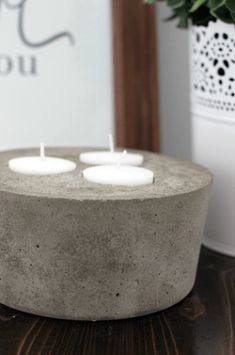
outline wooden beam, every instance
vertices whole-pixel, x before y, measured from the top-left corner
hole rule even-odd
[[[156,20],[155,5],[144,5],[143,0],[112,0],[113,24],[113,46],[114,68],[115,108],[115,116],[116,142],[118,146],[123,147],[141,149],[153,151],[159,151],[160,146],[159,131],[158,108],[157,69],[157,57]]]

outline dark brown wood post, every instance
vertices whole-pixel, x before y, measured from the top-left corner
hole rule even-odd
[[[145,5],[142,0],[112,0],[113,22],[113,42],[114,64],[115,107],[115,117],[116,139],[117,146],[155,151],[159,151],[160,147],[158,111],[157,65],[157,50],[155,5]]]

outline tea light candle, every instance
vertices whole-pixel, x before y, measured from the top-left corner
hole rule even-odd
[[[112,165],[108,166],[109,165],[100,166],[92,167],[88,168],[83,171],[83,175],[86,180],[93,183],[109,185],[124,186],[138,186],[152,184],[154,179],[154,175],[152,171],[148,169],[144,168],[129,166]]]
[[[109,142],[110,150],[108,151],[100,151],[88,152],[80,154],[80,161],[83,163],[91,165],[111,165],[115,164],[126,165],[137,166],[142,164],[143,162],[143,155],[139,154],[125,152],[127,153],[123,156],[123,152],[115,152],[114,147],[113,137],[110,133],[109,135]]]
[[[46,175],[59,174],[69,172],[75,170],[76,164],[72,161],[54,157],[45,157],[45,148],[44,143],[40,143],[40,156],[33,156],[23,157],[12,159],[8,162],[8,165],[11,170],[15,172],[27,175]]]

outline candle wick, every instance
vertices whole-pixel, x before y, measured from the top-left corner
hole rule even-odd
[[[122,156],[121,154],[117,161],[117,167],[120,168],[122,160],[122,157],[127,154],[127,150],[125,150],[122,152]]]
[[[114,153],[114,143],[113,136],[110,132],[109,137],[109,142],[110,152],[113,153]]]
[[[43,161],[45,158],[45,144],[44,143],[40,143],[40,157]]]

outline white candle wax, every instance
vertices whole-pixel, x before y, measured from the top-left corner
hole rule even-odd
[[[75,170],[76,164],[69,160],[53,157],[45,157],[45,150],[44,145],[45,144],[41,143],[40,148],[40,156],[35,156],[23,157],[12,159],[8,163],[8,165],[11,170],[15,172],[27,175],[46,175],[59,174],[69,172]]]
[[[115,164],[126,165],[137,166],[142,164],[144,159],[143,160],[143,155],[139,154],[125,152],[127,153],[123,154],[123,152],[115,152],[114,149],[114,144],[112,135],[110,134],[109,136],[110,150],[104,151],[98,151],[82,153],[80,155],[80,161],[83,163],[91,165],[111,165]]]
[[[152,184],[154,179],[154,175],[152,171],[148,169],[140,167],[113,165],[109,166],[106,165],[93,167],[88,168],[83,171],[83,175],[86,180],[93,183],[109,185],[124,186],[138,186]]]

